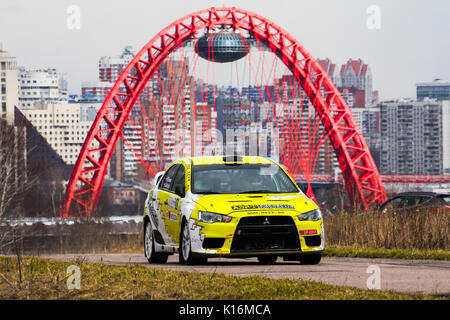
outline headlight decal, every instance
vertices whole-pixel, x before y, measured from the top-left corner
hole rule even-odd
[[[315,221],[320,220],[323,218],[319,209],[317,209],[312,211],[311,211],[298,215],[298,219],[301,221]]]
[[[216,213],[204,211],[199,211],[198,214],[198,221],[201,222],[207,223],[224,222],[229,222],[233,219],[231,217],[224,215]]]

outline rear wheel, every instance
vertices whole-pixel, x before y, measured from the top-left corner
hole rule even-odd
[[[278,257],[279,256],[273,255],[262,255],[257,257],[260,264],[265,265],[270,265],[275,263]]]
[[[150,221],[149,223],[148,221],[145,226],[144,233],[144,248],[145,256],[149,262],[150,263],[166,263],[168,259],[168,254],[161,252],[156,252],[155,249],[153,232]]]
[[[306,265],[310,265],[319,264],[319,263],[321,260],[322,254],[307,254],[299,256],[300,264]]]
[[[184,221],[182,228],[180,237],[179,256],[179,263],[182,264],[192,265],[197,264],[204,264],[208,261],[206,257],[197,257],[193,255],[191,248],[191,241],[189,227],[187,221]]]

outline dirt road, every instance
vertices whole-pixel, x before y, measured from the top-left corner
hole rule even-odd
[[[376,277],[379,271],[380,278],[379,287],[383,290],[392,290],[409,293],[424,293],[436,295],[450,295],[450,261],[416,260],[390,259],[340,258],[323,258],[319,265],[301,265],[296,262],[285,262],[279,258],[275,265],[260,265],[256,258],[240,259],[227,259],[223,258],[209,259],[208,264],[200,266],[186,266],[178,264],[178,255],[169,256],[168,264],[149,264],[142,254],[67,254],[63,255],[46,255],[46,257],[64,260],[71,260],[81,257],[87,262],[92,262],[118,265],[133,264],[140,264],[150,268],[168,269],[177,271],[206,272],[222,273],[240,276],[258,275],[273,278],[286,278],[322,281],[330,284],[351,286],[366,289],[370,286],[377,286]]]

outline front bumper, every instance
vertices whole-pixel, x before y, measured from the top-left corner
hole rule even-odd
[[[246,214],[233,215],[232,221],[228,223],[213,223],[211,224],[196,222],[199,228],[196,229],[199,234],[197,238],[201,242],[192,246],[193,253],[214,257],[220,256],[233,257],[255,256],[268,254],[281,256],[288,255],[293,255],[302,253],[321,253],[324,249],[324,233],[322,220],[314,221],[299,221],[296,215],[268,215]]]

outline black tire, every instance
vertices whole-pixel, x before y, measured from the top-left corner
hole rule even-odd
[[[279,256],[273,255],[262,255],[257,257],[260,264],[265,265],[271,265],[275,263],[278,257]]]
[[[166,263],[168,259],[168,254],[161,252],[155,252],[154,238],[152,229],[150,221],[145,224],[144,233],[144,253],[149,263]]]
[[[319,263],[321,260],[322,254],[306,254],[304,255],[300,255],[299,260],[300,260],[300,264],[305,265],[312,265],[319,264]]]
[[[189,223],[185,220],[182,226],[180,234],[179,257],[179,264],[192,265],[206,264],[208,258],[202,257],[194,256],[191,249],[191,245],[190,234],[188,224]]]

